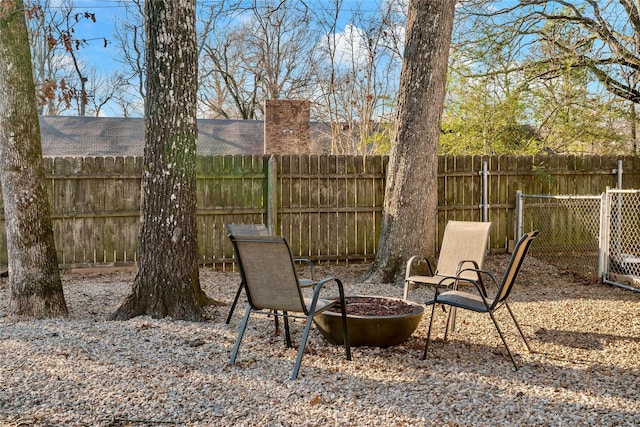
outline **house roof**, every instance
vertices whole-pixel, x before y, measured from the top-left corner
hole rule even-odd
[[[78,117],[73,116],[40,116],[40,123],[43,155],[48,157],[63,156],[142,156],[144,152],[144,118],[134,118]],[[198,119],[198,131],[197,154],[202,155],[225,155],[248,154],[260,155],[264,153],[264,122],[259,120],[226,120]],[[317,122],[311,122],[311,137],[314,147],[330,147],[328,125]],[[319,148],[318,154],[327,153],[326,148]]]

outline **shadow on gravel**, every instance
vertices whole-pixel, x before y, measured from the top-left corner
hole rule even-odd
[[[535,338],[543,342],[553,344],[569,347],[588,350],[602,350],[605,345],[610,345],[620,341],[640,342],[640,337],[626,336],[589,332],[575,331],[571,331],[541,328],[535,332]]]

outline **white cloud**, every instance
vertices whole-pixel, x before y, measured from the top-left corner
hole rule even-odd
[[[331,49],[335,49],[335,61],[337,64],[351,68],[365,61],[368,55],[366,40],[363,31],[350,24],[345,27],[343,32],[337,33],[333,36]]]

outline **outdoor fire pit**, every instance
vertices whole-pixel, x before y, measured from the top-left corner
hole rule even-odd
[[[347,314],[347,319],[350,336],[350,341],[352,346],[388,347],[400,344],[407,340],[416,329],[423,315],[424,307],[416,303],[395,298],[378,296],[356,296],[346,296]],[[329,310],[323,312],[314,317],[315,324],[322,334],[330,343],[339,345],[343,344],[343,330],[339,305]]]

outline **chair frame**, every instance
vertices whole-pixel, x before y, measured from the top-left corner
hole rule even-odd
[[[255,313],[278,316],[282,317],[285,325],[285,337],[287,347],[292,348],[289,326],[289,318],[302,318],[306,319],[291,379],[295,380],[298,375],[314,316],[337,305],[341,307],[341,312],[346,359],[351,361],[351,349],[346,310],[345,296],[342,282],[338,278],[330,277],[321,280],[316,283],[311,301],[308,307],[302,292],[302,288],[295,269],[293,265],[295,261],[291,254],[289,246],[284,236],[248,236],[230,235],[237,257],[238,265],[247,296],[248,301],[235,344],[230,357],[230,364],[234,364],[251,314]],[[300,309],[294,312],[303,314],[292,314],[288,310],[278,314],[277,307],[259,307],[255,305],[251,293],[251,287],[247,285],[247,278],[245,272],[245,263],[238,248],[238,244],[244,242],[258,243],[267,245],[272,244],[285,244],[292,267],[292,278],[295,282],[300,302]],[[320,300],[320,294],[326,284],[333,282],[338,286],[339,298],[330,301],[324,300],[320,308],[318,304]],[[267,286],[269,283],[261,283],[260,286]]]
[[[475,269],[466,269],[476,272],[480,278],[483,275],[489,277],[496,288],[495,296],[489,297],[486,288],[481,280],[475,280],[458,277],[449,277],[449,279],[455,279],[456,283],[465,282],[473,285],[477,291],[477,295],[455,289],[451,290],[447,289],[445,285],[436,287],[434,297],[424,303],[428,305],[432,305],[432,309],[424,352],[421,359],[426,359],[430,340],[436,304],[449,305],[451,309],[447,318],[447,323],[445,327],[445,342],[453,310],[455,307],[482,313],[488,313],[507,351],[508,355],[517,371],[519,367],[508,345],[496,319],[493,313],[503,306],[506,307],[528,351],[533,352],[514,314],[507,302],[508,297],[516,280],[521,267],[530,246],[539,233],[538,231],[532,231],[522,236],[515,247],[502,280],[499,284],[494,275],[485,270]],[[448,290],[439,292],[443,287]]]
[[[250,236],[254,235],[265,236],[271,235],[271,234],[265,224],[227,224],[228,235],[239,235]],[[314,286],[318,283],[314,279],[314,274],[315,266],[311,260],[304,258],[296,258],[294,262],[301,262],[306,264],[310,271],[310,279],[301,279],[300,282],[302,287],[309,287]],[[244,286],[242,280],[239,285],[227,316],[225,323],[229,325],[232,317],[235,310]],[[280,330],[279,329],[278,317],[274,317],[276,331]]]

